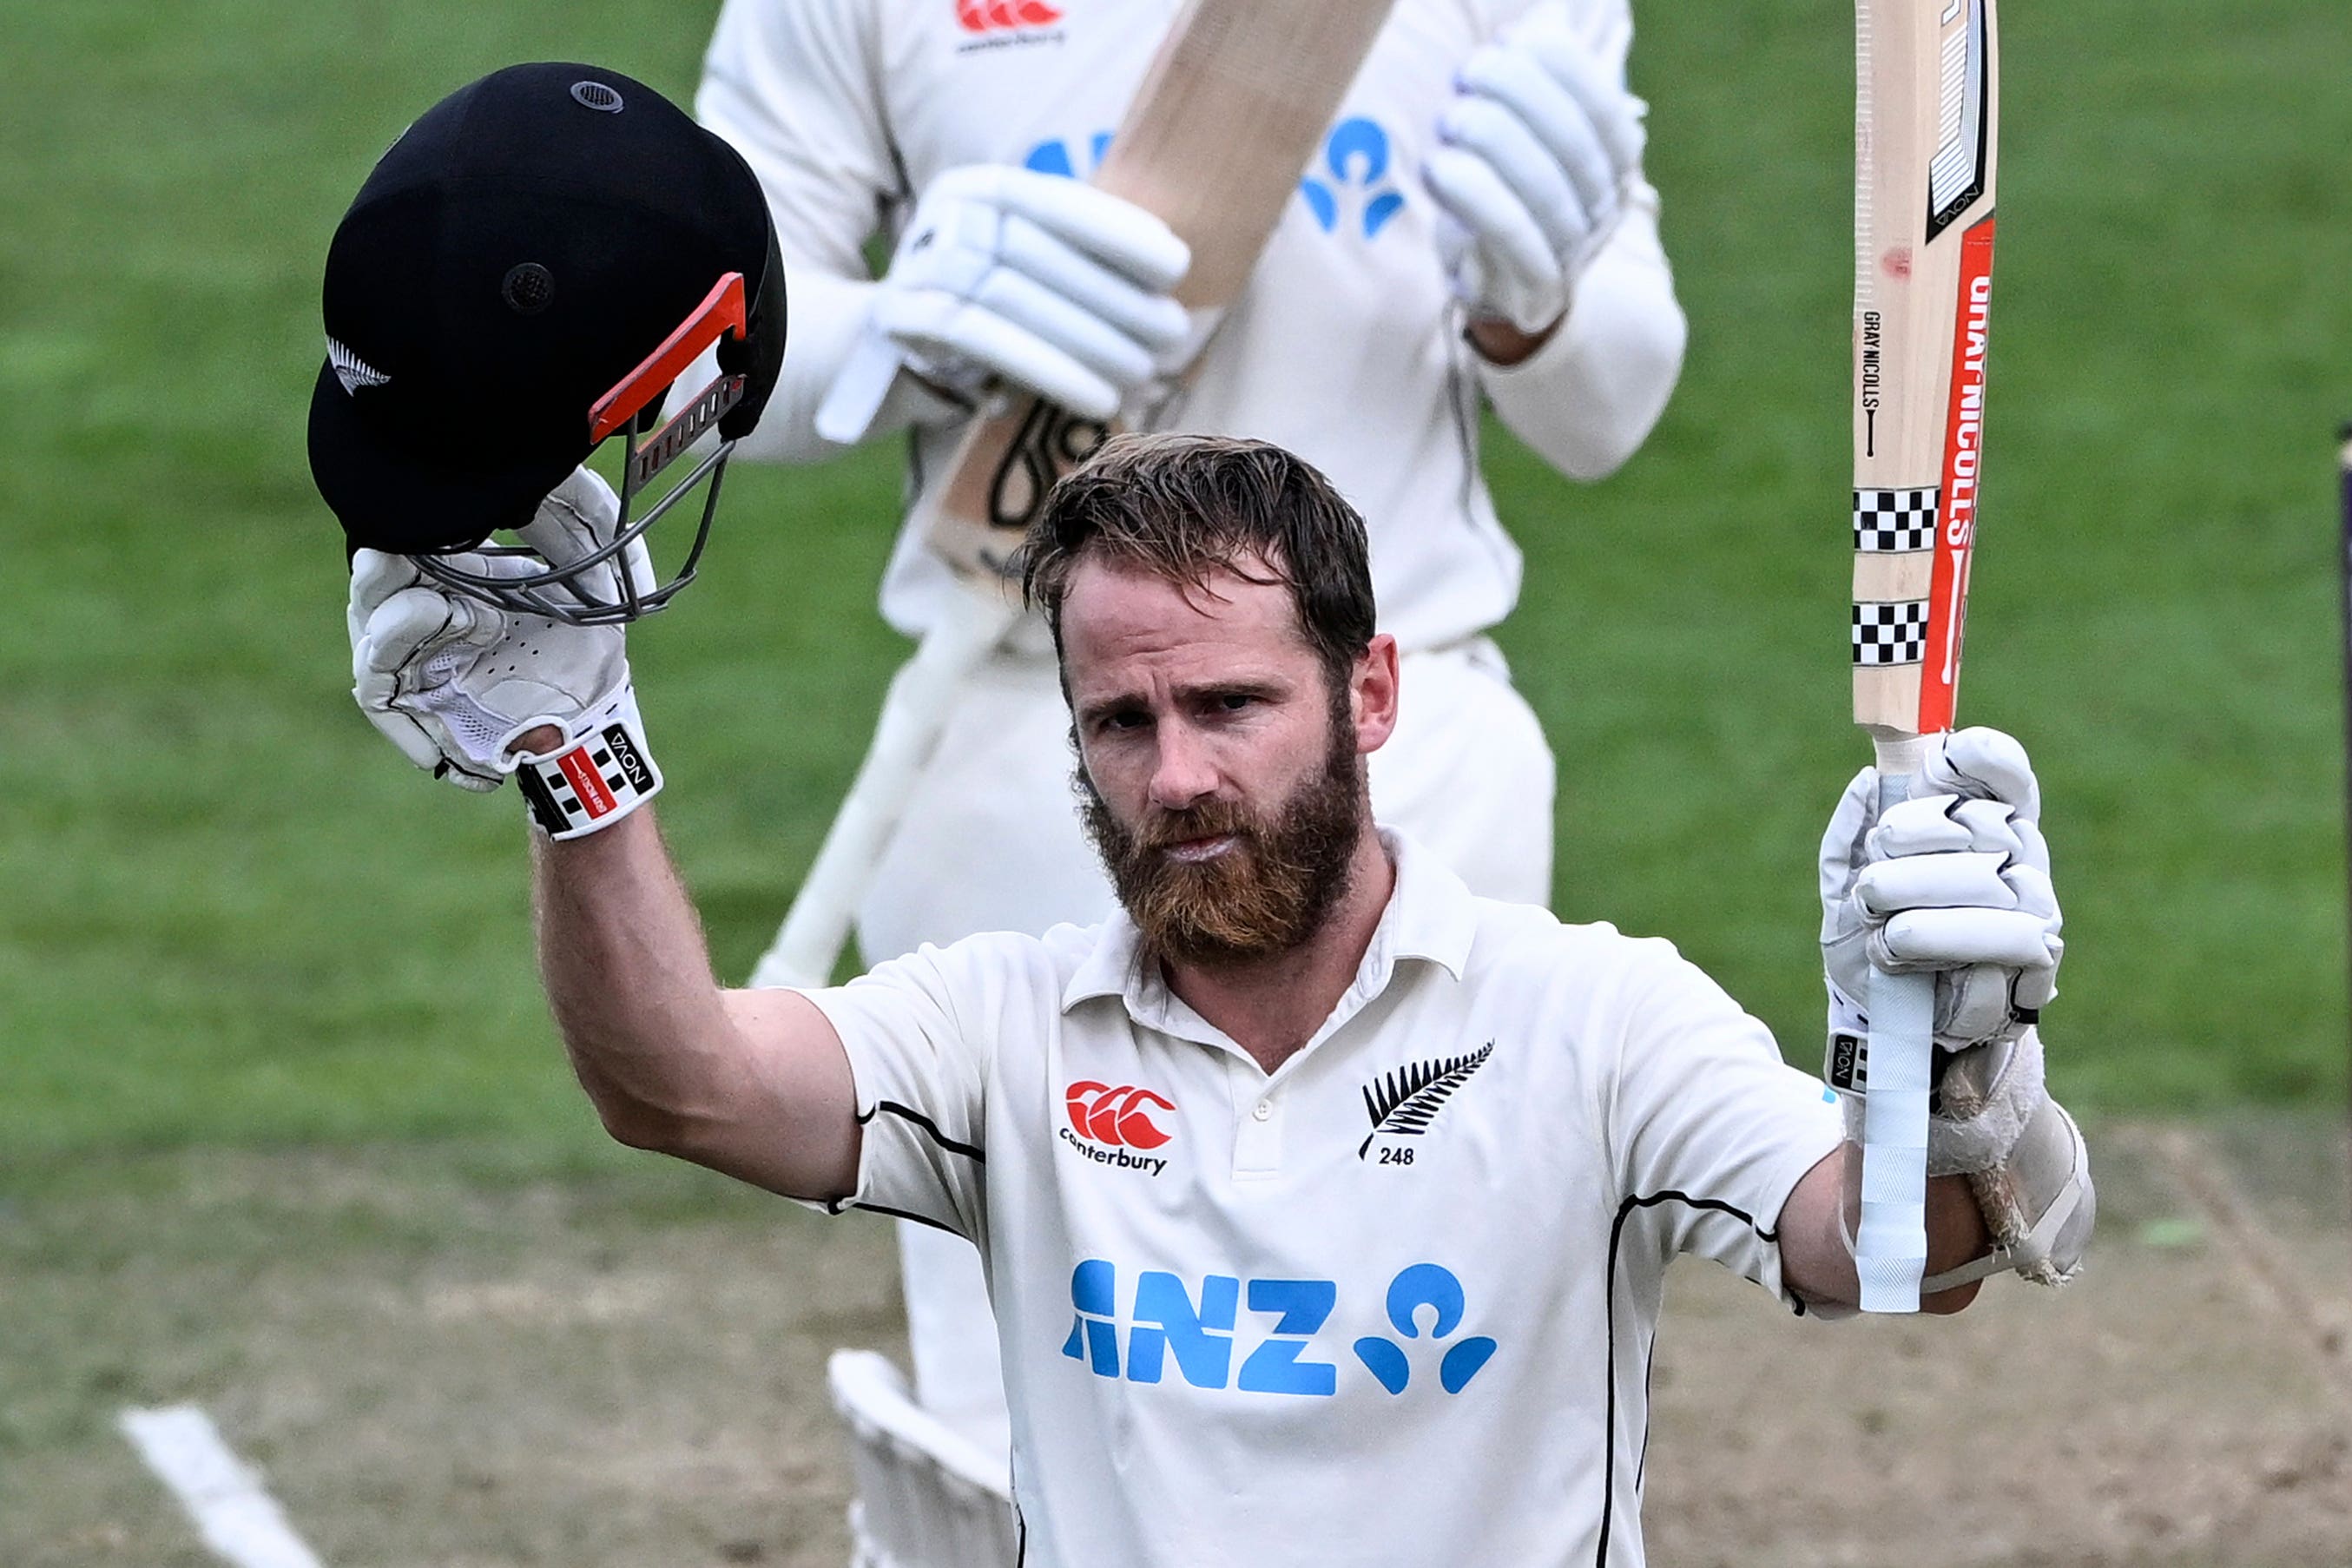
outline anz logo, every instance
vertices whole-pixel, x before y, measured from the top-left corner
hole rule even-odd
[[[1325,232],[1373,240],[1405,206],[1406,198],[1391,176],[1392,140],[1377,121],[1356,115],[1339,121],[1328,133],[1319,154],[1299,184],[1299,193],[1316,223]],[[1068,139],[1049,139],[1032,148],[1023,161],[1024,168],[1066,177],[1092,177],[1113,140],[1110,132],[1099,132],[1076,148]]]
[[[1338,1307],[1339,1285],[1324,1279],[1249,1279],[1210,1274],[1193,1290],[1176,1274],[1150,1269],[1136,1273],[1122,1337],[1118,1268],[1107,1260],[1088,1259],[1078,1264],[1072,1276],[1073,1327],[1061,1352],[1101,1377],[1152,1385],[1165,1381],[1171,1369],[1191,1387],[1312,1396],[1334,1396],[1343,1371],[1352,1377],[1359,1364],[1391,1395],[1402,1395],[1411,1384],[1416,1362],[1425,1367],[1438,1342],[1449,1340],[1465,1321],[1464,1287],[1451,1271],[1432,1262],[1411,1265],[1395,1275],[1385,1292],[1386,1317],[1396,1337],[1367,1336],[1353,1341],[1354,1365],[1316,1356],[1317,1336]],[[1494,1339],[1475,1334],[1455,1340],[1436,1358],[1436,1382],[1448,1395],[1461,1393],[1497,1351]],[[1244,1306],[1253,1318],[1267,1320],[1241,1325]]]

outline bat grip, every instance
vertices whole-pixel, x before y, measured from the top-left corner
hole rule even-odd
[[[888,395],[903,363],[898,345],[869,323],[860,331],[814,416],[813,427],[821,439],[841,446],[853,446],[865,439]]]
[[[1019,612],[1002,595],[959,586],[890,688],[866,758],[774,942],[753,968],[751,987],[815,987],[828,984],[884,850],[938,745],[968,674],[991,654],[1018,619]]]
[[[1927,1134],[1933,1063],[1934,973],[1891,974],[1874,969],[1870,983],[1860,1214],[1853,1249],[1863,1311],[1903,1313],[1917,1312],[1927,1255],[1926,1216]],[[1876,739],[1880,815],[1906,798],[1932,737],[1904,736]]]

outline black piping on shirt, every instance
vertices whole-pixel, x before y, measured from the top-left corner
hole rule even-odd
[[[964,1233],[937,1219],[919,1214],[880,1205],[847,1200],[841,1200],[829,1206],[829,1212],[837,1215],[846,1209],[853,1209],[919,1224],[964,1239],[970,1239]]]
[[[1621,1205],[1612,1225],[1607,1262],[1607,1391],[1604,1437],[1605,1447],[1603,1504],[1595,1561],[1596,1568],[1606,1568],[1612,1520],[1617,1395],[1614,1351],[1615,1270],[1622,1228],[1633,1211],[1675,1201],[1695,1208],[1726,1214],[1749,1226],[1765,1243],[1777,1245],[1777,1232],[1765,1229],[1750,1215],[1730,1204],[1670,1190],[1650,1194],[1629,1196]],[[1647,1438],[1646,1423],[1643,1448],[1643,1464],[1645,1468]]]
[[[940,1146],[947,1151],[966,1156],[977,1163],[985,1163],[985,1152],[977,1145],[956,1141],[945,1135],[934,1121],[919,1111],[894,1101],[881,1100],[871,1110],[856,1118],[861,1128],[870,1122],[876,1114],[887,1111],[918,1126]]]

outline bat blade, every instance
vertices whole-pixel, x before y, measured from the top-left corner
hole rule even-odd
[[[1998,140],[1998,41],[1992,0],[1857,0],[1857,61],[1852,644],[1853,715],[1876,744],[1882,809],[1899,803],[1925,752],[1922,740],[1952,726],[1980,484]],[[1861,1218],[1854,1248],[1864,1310],[1916,1311],[1925,1261],[1925,1151],[1932,1067],[1933,977],[1874,974],[1869,991]]]
[[[1991,0],[1858,0],[1857,144],[1853,350],[1853,709],[1855,721],[1883,738],[1937,733],[1952,726],[1980,472],[1993,239],[1998,109],[1997,34]]]
[[[1094,183],[1161,217],[1192,248],[1192,262],[1175,297],[1196,310],[1222,308],[1237,298],[1391,7],[1392,0],[1190,0],[1148,71],[1127,118],[1114,136]],[[1006,397],[973,422],[947,476],[926,498],[924,526],[930,547],[972,583],[993,590],[1009,575],[1013,556],[1051,484],[1099,444],[1106,428],[1026,395]]]

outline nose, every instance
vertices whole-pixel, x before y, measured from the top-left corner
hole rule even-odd
[[[1211,795],[1217,785],[1218,774],[1204,741],[1187,723],[1164,721],[1158,727],[1155,765],[1150,786],[1150,803],[1159,809],[1172,811],[1188,808]]]

